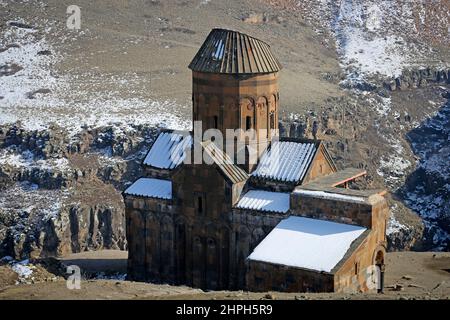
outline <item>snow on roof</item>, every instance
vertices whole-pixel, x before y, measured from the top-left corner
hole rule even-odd
[[[320,271],[330,272],[339,262],[344,256],[349,249],[351,245],[367,228],[322,220],[293,216],[281,221],[254,250],[249,257],[250,260],[260,261]]]
[[[289,209],[289,193],[273,192],[264,191],[260,190],[250,190],[241,198],[236,206],[237,208],[264,211],[286,213]]]
[[[306,143],[286,141],[277,141],[272,144],[270,148],[263,155],[256,169],[252,175],[260,178],[264,178],[282,181],[295,182],[303,179],[316,151],[315,143]]]
[[[162,132],[158,137],[144,160],[144,164],[147,165],[163,169],[174,169],[184,161],[187,151],[192,145],[192,138],[189,134],[184,136],[180,133],[168,132]]]
[[[124,193],[130,195],[149,197],[165,199],[172,199],[172,182],[168,180],[157,179],[151,178],[141,178],[136,181],[128,188],[126,189]]]
[[[365,198],[358,196],[353,196],[336,193],[327,192],[323,191],[307,190],[301,189],[297,189],[293,191],[295,192],[294,193],[305,195],[307,195],[319,198],[333,200],[351,201],[358,202],[365,202]]]

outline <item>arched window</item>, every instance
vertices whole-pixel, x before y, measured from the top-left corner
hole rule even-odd
[[[251,116],[246,116],[246,130],[250,130],[252,127],[252,120]]]
[[[270,124],[270,129],[275,129],[275,115],[273,111],[271,112],[270,113],[270,120],[269,118]]]

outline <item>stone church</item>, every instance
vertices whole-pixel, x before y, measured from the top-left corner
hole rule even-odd
[[[192,79],[193,120],[202,122],[202,131],[213,128],[223,132],[227,129],[243,129],[231,140],[244,148],[234,148],[231,155],[211,140],[195,141],[195,131],[185,134],[168,130],[161,131],[143,161],[144,175],[125,190],[123,194],[126,210],[126,230],[129,250],[128,276],[131,280],[186,285],[210,290],[227,289],[244,289],[252,291],[331,292],[380,290],[382,286],[386,243],[386,223],[389,212],[383,191],[349,189],[351,182],[365,175],[366,171],[350,168],[339,170],[321,140],[278,138],[278,114],[280,102],[278,79],[281,66],[265,42],[239,32],[222,29],[213,29],[190,64]],[[195,148],[200,148],[208,161],[187,161]],[[258,138],[250,141],[243,132],[251,129],[258,133]],[[243,163],[235,164],[235,160],[240,152],[244,152]],[[254,152],[255,162],[247,151],[250,146]],[[176,152],[181,156],[173,157]]]

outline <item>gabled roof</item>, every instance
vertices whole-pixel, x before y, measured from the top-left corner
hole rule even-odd
[[[180,133],[167,131],[160,133],[144,160],[143,164],[149,166],[161,169],[167,169],[171,170],[179,166],[184,160],[187,154],[187,150],[191,148],[192,144],[192,139],[191,135],[184,135]]]
[[[288,193],[276,192],[272,192],[260,190],[251,190],[244,194],[241,198],[237,204],[235,208],[243,209],[247,209],[251,210],[272,212],[285,213],[289,210],[290,206],[289,202],[290,194]]]
[[[151,178],[140,178],[124,191],[124,194],[136,196],[156,198],[165,199],[172,199],[172,182],[168,180],[157,179]]]
[[[256,170],[252,174],[253,177],[284,182],[298,182],[302,180],[311,164],[318,147],[317,142],[289,141],[275,141],[265,152],[261,158]]]
[[[249,176],[246,171],[241,168],[235,164],[233,162],[229,156],[221,149],[216,146],[213,142],[209,141],[204,141],[206,142],[202,142],[202,146],[209,157],[210,157],[211,161],[215,163],[222,172],[232,183],[236,183],[241,182],[247,180]]]
[[[333,272],[333,270],[353,247],[352,245],[354,241],[361,237],[365,237],[363,234],[367,229],[363,227],[327,221],[296,216],[292,216],[281,221],[262,241],[254,250],[247,259],[251,260],[258,261],[313,270],[318,271]]]
[[[346,168],[333,173],[328,175],[319,177],[315,179],[308,183],[308,186],[316,188],[327,187],[336,187],[352,181],[367,174],[367,171],[365,170],[354,168]]]
[[[358,202],[367,202],[373,195],[378,195],[382,196],[386,194],[386,189],[377,189],[361,190],[346,188],[340,188],[339,186],[347,182],[352,181],[359,177],[363,176],[368,173],[364,170],[353,168],[346,168],[346,169],[332,173],[328,175],[319,177],[305,184],[298,186],[294,189],[293,193],[303,196],[319,198]]]
[[[231,74],[247,74],[272,73],[280,71],[282,67],[271,51],[269,45],[260,40],[239,32],[230,30],[216,28],[212,30],[192,61],[189,66],[190,70],[201,72]]]

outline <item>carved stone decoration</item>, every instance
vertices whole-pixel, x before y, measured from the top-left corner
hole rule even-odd
[[[242,98],[240,102],[241,110],[246,109],[250,111],[253,110],[254,106],[254,104],[252,100],[248,98]]]
[[[267,101],[266,97],[262,96],[258,98],[257,103],[257,107],[260,113],[260,115],[264,115],[266,112]]]
[[[269,112],[275,112],[276,108],[276,96],[274,95],[270,95],[268,100]]]

